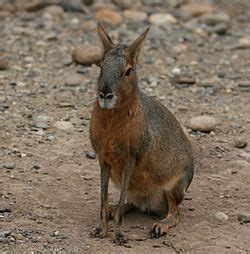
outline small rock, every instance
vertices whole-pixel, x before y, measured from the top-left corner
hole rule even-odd
[[[15,163],[4,163],[3,166],[4,168],[9,169],[14,169],[15,167]]]
[[[59,107],[63,108],[74,107],[74,105],[72,103],[68,102],[61,102],[57,105],[59,105]]]
[[[96,153],[92,151],[87,151],[86,153],[86,157],[91,159],[95,159],[96,157]]]
[[[162,245],[158,244],[153,244],[153,248],[162,248]]]
[[[69,130],[73,129],[73,124],[71,122],[67,121],[57,121],[53,124],[53,128],[54,127],[61,130]]]
[[[8,61],[6,59],[0,58],[0,70],[7,70],[9,67]]]
[[[56,40],[58,39],[58,32],[52,30],[48,32],[47,32],[45,36],[45,39],[49,41]]]
[[[230,19],[229,15],[227,13],[223,12],[218,12],[220,13],[209,14],[205,14],[200,17],[200,20],[201,22],[210,26],[214,26],[220,23],[227,23],[225,24],[229,23]]]
[[[11,231],[7,231],[9,230],[5,231],[0,231],[0,237],[8,237],[6,236],[10,235]]]
[[[189,18],[198,16],[209,13],[212,13],[214,10],[213,6],[208,4],[204,4],[196,2],[191,2],[193,3],[188,3],[181,6],[180,10],[180,14],[182,18],[187,19]]]
[[[210,27],[206,30],[210,33],[215,33],[221,35],[225,34],[227,33],[228,25],[225,23],[218,23],[220,24],[215,24],[217,25],[213,26]]]
[[[8,239],[4,237],[0,237],[0,243],[7,244],[8,243]]]
[[[216,216],[214,217],[220,221],[225,222],[228,220],[228,217],[225,213],[221,212],[216,212],[214,216]]]
[[[192,130],[205,132],[209,132],[214,130],[215,128],[216,122],[215,118],[214,118],[210,116],[205,115],[203,116],[199,116],[191,118],[189,122],[188,127],[192,129]]]
[[[20,240],[18,241],[23,240],[26,238],[21,234],[17,233],[11,233],[11,236],[16,240]]]
[[[113,10],[109,8],[101,8],[96,11],[94,15],[95,19],[99,22],[105,22],[111,25],[119,25],[122,21],[122,17],[120,13]]]
[[[237,44],[234,48],[239,49],[249,49],[250,47],[250,37],[242,37],[244,38],[240,38],[238,42],[238,46]]]
[[[133,23],[134,22],[142,22],[146,20],[147,18],[147,14],[145,12],[134,10],[128,10],[130,9],[123,11],[124,18],[129,22]]]
[[[94,63],[98,63],[102,60],[103,56],[103,51],[101,47],[93,45],[81,44],[77,46],[76,47],[73,52],[72,55],[73,60],[77,63],[85,65],[89,65]]]
[[[71,75],[66,78],[65,85],[69,87],[73,87],[78,86],[80,85],[82,80],[81,81],[82,77],[80,75],[74,74],[72,75]]]
[[[191,85],[196,83],[196,81],[195,76],[194,78],[191,74],[187,74],[185,75],[181,74],[179,75],[175,75],[172,80],[175,84],[189,84]]]
[[[38,121],[49,123],[54,120],[53,119],[53,118],[47,115],[37,115],[39,116],[35,117],[35,120]]]
[[[33,127],[40,129],[48,129],[49,127],[49,125],[45,122],[39,121],[37,121],[33,123],[32,126]]]
[[[46,7],[44,11],[49,13],[53,15],[54,16],[61,16],[64,12],[63,8],[60,6],[56,5],[52,5],[47,7]]]
[[[11,211],[11,207],[9,203],[4,200],[0,200],[0,212],[10,212]]]
[[[245,213],[240,213],[238,216],[238,220],[242,223],[250,223],[250,212],[243,212]]]
[[[247,141],[245,139],[241,138],[236,138],[234,141],[234,145],[236,148],[240,148],[241,149],[246,147],[247,145]]]
[[[250,153],[243,151],[241,151],[240,156],[241,157],[248,162],[250,162]]]
[[[154,25],[161,25],[172,24],[177,23],[177,19],[172,15],[168,13],[156,13],[151,15],[150,14],[149,21],[150,23]]]
[[[49,235],[51,237],[55,237],[56,236],[54,231],[52,232],[50,232]]]
[[[35,165],[31,168],[34,170],[39,170],[40,168],[40,166],[39,165]]]
[[[63,58],[62,63],[63,61],[63,65],[68,66],[72,64],[73,60],[71,55],[67,55],[67,56]]]
[[[56,231],[55,230],[54,235],[57,236],[61,235],[60,231]]]

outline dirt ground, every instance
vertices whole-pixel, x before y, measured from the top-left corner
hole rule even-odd
[[[176,17],[177,22],[159,27],[153,24],[148,38],[141,53],[138,71],[140,86],[147,94],[154,96],[170,109],[185,127],[191,117],[207,114],[216,119],[215,130],[209,133],[196,132],[188,129],[189,135],[193,145],[195,157],[195,176],[184,201],[180,206],[181,221],[168,235],[158,239],[150,239],[148,234],[152,224],[159,218],[138,212],[125,215],[124,230],[129,243],[125,246],[117,246],[112,243],[112,224],[107,239],[93,239],[89,235],[98,221],[99,207],[99,167],[97,159],[91,159],[86,156],[87,151],[92,152],[88,131],[92,105],[96,95],[94,91],[99,71],[96,65],[84,66],[72,63],[70,58],[73,48],[80,42],[97,44],[96,22],[93,18],[91,5],[88,14],[75,13],[68,11],[50,13],[50,9],[46,8],[33,12],[17,11],[13,13],[0,10],[0,56],[8,60],[8,66],[0,71],[0,199],[11,206],[11,211],[0,212],[0,249],[2,253],[39,253],[43,252],[68,253],[250,253],[250,223],[241,224],[238,220],[239,213],[250,213],[250,105],[250,46],[238,47],[239,41],[243,38],[250,38],[250,4],[248,0],[203,1],[204,3],[229,15],[226,30],[221,33],[206,31],[206,27],[198,23],[196,27],[192,27],[192,21],[197,21],[197,17],[193,16],[186,20],[176,13],[186,1],[168,1],[180,2],[180,6],[175,6],[169,9],[158,1],[140,1],[146,3],[138,8],[148,14],[163,11],[169,12]],[[132,24],[126,21],[117,26],[105,26],[115,41],[133,41],[149,24],[148,19],[138,24]],[[195,82],[175,82],[173,76],[180,71],[182,75],[191,75]],[[235,141],[238,137],[249,144],[243,149],[235,148]],[[111,185],[110,192],[110,202],[115,203],[118,193]],[[215,216],[215,212],[224,212],[228,217],[228,221],[220,221]],[[116,12],[123,12],[116,7]]]

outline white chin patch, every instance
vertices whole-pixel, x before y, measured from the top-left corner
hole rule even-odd
[[[117,100],[117,96],[114,95],[112,99],[106,99],[98,98],[99,104],[102,109],[113,109]]]

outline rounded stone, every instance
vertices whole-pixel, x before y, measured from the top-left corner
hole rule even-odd
[[[237,148],[241,149],[246,147],[247,145],[247,141],[244,139],[239,137],[235,139],[234,142],[234,146]]]
[[[15,167],[15,163],[5,163],[4,165],[3,163],[3,167],[6,169],[14,169]]]
[[[250,223],[250,212],[243,212],[245,213],[240,213],[238,216],[238,220],[242,223]]]
[[[87,151],[86,153],[86,157],[90,159],[95,159],[96,157],[96,153],[92,151]]]
[[[4,200],[0,200],[0,212],[10,212],[11,211],[11,207],[9,203]]]
[[[108,8],[101,8],[96,11],[94,15],[95,19],[100,22],[104,22],[109,24],[112,25],[119,25],[122,21],[123,20],[121,15],[120,13]]]
[[[0,58],[0,70],[7,70],[9,67],[8,61],[6,59]]]
[[[81,64],[85,65],[89,65],[95,63],[97,63],[101,61],[103,56],[103,50],[101,47],[94,45],[81,44],[76,46],[72,54],[72,57],[75,62]]]
[[[196,131],[209,132],[214,130],[216,125],[216,119],[210,116],[205,115],[203,116],[199,116],[191,118],[188,124],[188,127],[191,129]]]
[[[53,128],[54,127],[61,130],[69,130],[73,128],[73,124],[71,122],[67,121],[57,121],[53,124]]]
[[[228,220],[228,217],[225,213],[221,212],[216,212],[214,216],[215,216],[216,219],[220,221],[225,222]]]
[[[177,19],[172,15],[168,13],[154,13],[156,14],[152,14],[149,18],[149,22],[154,25],[165,25],[171,23],[169,24],[177,23]]]
[[[133,23],[134,22],[142,22],[146,20],[147,18],[147,14],[145,12],[134,10],[125,10],[124,12],[123,10],[123,15],[125,19],[129,22]]]

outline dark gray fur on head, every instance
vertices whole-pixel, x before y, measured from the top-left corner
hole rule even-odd
[[[107,53],[105,54],[104,59],[102,63],[100,76],[99,79],[99,89],[105,91],[106,89],[111,90],[115,89],[115,85],[118,85],[122,77],[123,77],[126,66],[127,61],[126,59],[125,48],[128,46],[124,45],[119,45]]]

